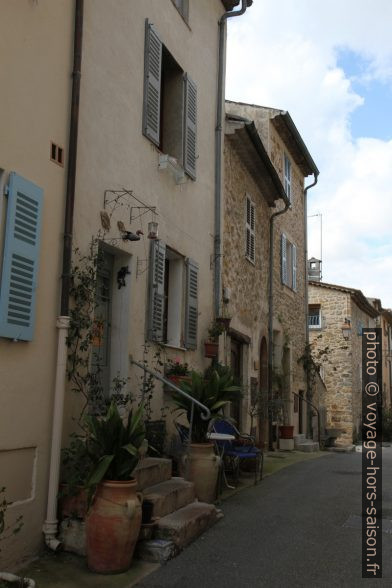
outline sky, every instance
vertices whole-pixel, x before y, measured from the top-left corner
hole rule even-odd
[[[384,308],[392,308],[392,33],[392,0],[386,0],[278,0],[256,0],[243,16],[229,19],[227,60],[226,95],[228,99],[288,110],[320,171],[318,185],[308,191],[309,257],[321,258],[321,225],[322,239],[323,281],[361,289],[365,296],[380,298]]]

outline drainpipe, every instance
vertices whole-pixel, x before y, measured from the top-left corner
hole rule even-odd
[[[273,291],[274,245],[274,224],[275,218],[286,212],[291,207],[288,198],[283,209],[272,214],[270,218],[269,229],[269,286],[268,309],[269,316],[268,317],[268,412],[269,434],[269,450],[273,450],[272,441],[272,384],[273,362]]]
[[[59,482],[61,451],[63,415],[66,384],[67,352],[67,337],[69,325],[69,296],[71,272],[73,220],[74,208],[77,150],[80,87],[82,47],[83,13],[83,6],[84,0],[75,0],[74,58],[70,122],[66,197],[65,208],[63,259],[61,299],[60,315],[57,320],[58,337],[57,342],[57,357],[55,383],[51,450],[48,489],[47,514],[43,529],[46,545],[56,552],[61,546],[61,542],[56,538],[58,530],[57,509],[57,498]]]
[[[314,181],[304,189],[304,245],[305,253],[304,258],[305,265],[304,269],[305,283],[305,294],[304,298],[305,314],[305,332],[306,350],[308,350],[309,342],[308,310],[308,249],[307,226],[307,194],[308,190],[316,185],[318,181],[319,172],[314,172]],[[309,369],[306,370],[306,395],[308,406],[311,400],[310,395],[310,376]],[[311,433],[311,428],[312,426],[311,421],[312,419],[310,410],[307,410],[307,437],[309,437]]]
[[[240,16],[245,13],[247,7],[252,6],[253,0],[242,0],[242,5],[240,10],[223,13],[219,23],[218,75],[217,102],[217,113],[215,133],[215,192],[214,261],[214,313],[216,317],[220,315],[221,281],[221,258],[222,254],[221,249],[222,242],[221,233],[221,213],[222,204],[221,200],[222,188],[222,123],[224,108],[224,100],[225,52],[226,24],[228,18]]]

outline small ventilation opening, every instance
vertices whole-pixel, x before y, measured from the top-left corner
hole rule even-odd
[[[51,141],[50,153],[50,157],[51,161],[63,167],[64,165],[64,152],[63,148],[52,142]]]

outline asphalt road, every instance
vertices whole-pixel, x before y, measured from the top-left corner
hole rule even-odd
[[[262,481],[260,485],[241,492],[223,504],[224,518],[177,557],[137,584],[137,588],[194,588],[325,587],[392,586],[392,461],[392,447],[383,449],[383,516],[386,520],[383,535],[383,579],[361,579],[361,454],[330,454],[286,468]]]

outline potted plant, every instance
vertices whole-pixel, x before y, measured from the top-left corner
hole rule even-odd
[[[196,494],[199,500],[210,503],[214,501],[219,467],[219,458],[215,455],[213,443],[208,440],[207,434],[211,420],[219,418],[222,410],[231,400],[237,399],[240,394],[240,387],[233,385],[233,378],[229,371],[220,375],[216,370],[212,372],[210,379],[206,380],[203,375],[193,371],[190,383],[182,382],[181,387],[188,395],[197,400],[209,409],[211,414],[209,419],[202,419],[203,412],[196,404],[194,408],[192,433],[188,466],[188,478],[194,482]],[[192,404],[190,400],[178,393],[173,393],[173,399],[179,411],[185,412],[189,423],[191,422]]]
[[[166,361],[165,368],[165,377],[171,381],[176,385],[179,386],[182,381],[190,381],[190,371],[188,363],[182,363],[178,357],[173,360],[169,359]]]
[[[7,501],[5,493],[5,487],[0,487],[0,543],[5,540],[10,536],[18,534],[22,528],[23,524],[23,518],[21,515],[17,517],[13,525],[6,525],[6,512],[8,508],[12,503],[12,502]],[[22,577],[9,573],[0,571],[0,588],[35,588],[35,581],[29,578]]]
[[[86,519],[86,545],[88,566],[93,571],[101,573],[121,573],[130,567],[141,524],[142,513],[141,508],[142,496],[137,491],[137,484],[132,475],[141,455],[145,450],[145,430],[143,420],[143,406],[129,412],[126,422],[124,423],[114,402],[112,402],[105,417],[85,416],[88,449],[94,465],[87,482],[90,496],[95,491]]]
[[[205,358],[211,358],[215,359],[218,357],[219,347],[218,337],[226,330],[223,324],[216,319],[211,325],[208,331],[209,338],[204,342],[205,348]]]
[[[62,450],[61,469],[61,479],[59,497],[59,514],[61,520],[68,517],[84,519],[87,513],[87,498],[86,485],[88,473],[92,468],[93,465],[86,441],[86,438],[74,434],[72,439],[70,445]]]

